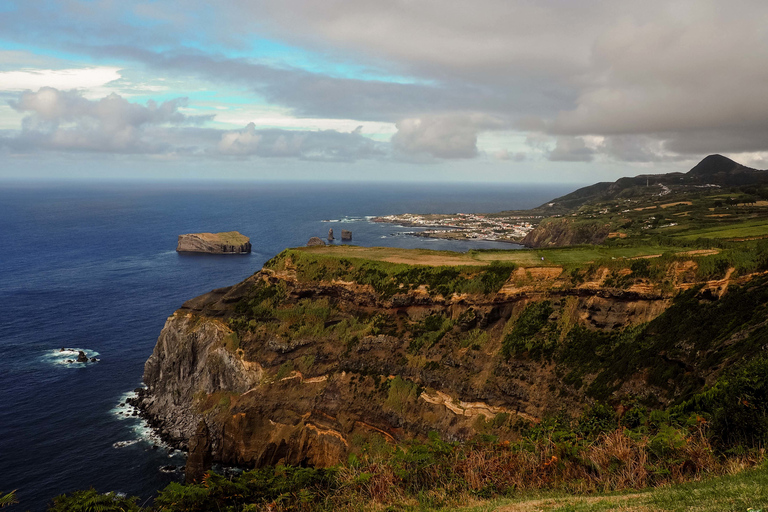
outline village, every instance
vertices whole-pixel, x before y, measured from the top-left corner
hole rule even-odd
[[[424,230],[410,233],[411,235],[432,238],[459,240],[480,240],[514,242],[520,242],[534,227],[530,220],[519,216],[505,216],[465,213],[458,213],[450,215],[428,214],[407,214],[403,214],[374,217],[371,222],[388,223],[409,227],[429,228]]]

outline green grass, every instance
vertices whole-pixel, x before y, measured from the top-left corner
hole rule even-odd
[[[678,234],[670,234],[673,236],[687,240],[693,240],[697,238],[719,238],[723,239],[768,236],[768,219],[743,220],[735,219],[739,222],[709,227],[704,227],[697,229],[687,230]]]
[[[218,243],[229,245],[242,245],[249,241],[248,237],[236,231],[229,231],[231,232],[207,233],[198,233],[197,235],[202,239]]]
[[[541,494],[513,499],[503,499],[477,506],[473,506],[460,509],[465,512],[481,510],[499,512],[532,511],[570,512],[611,510],[632,511],[655,511],[746,512],[750,509],[768,511],[768,469],[763,467],[756,469],[743,471],[734,475],[728,475],[700,481],[655,488],[640,492],[627,492],[578,496],[559,494]]]

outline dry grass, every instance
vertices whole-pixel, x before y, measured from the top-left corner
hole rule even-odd
[[[694,431],[672,447],[663,459],[652,448],[653,437],[636,435],[620,429],[600,436],[590,444],[578,446],[545,438],[532,444],[509,444],[454,445],[442,449],[432,460],[420,454],[395,460],[388,458],[364,458],[360,464],[344,467],[339,475],[343,492],[335,500],[334,510],[360,510],[360,503],[366,503],[365,510],[377,510],[387,506],[429,504],[435,508],[464,506],[482,496],[521,494],[534,495],[543,492],[566,492],[589,496],[581,497],[535,499],[504,505],[499,511],[556,509],[574,501],[588,508],[604,499],[594,494],[647,489],[652,486],[666,486],[699,479],[707,475],[724,475],[754,466],[758,461],[746,458],[724,462],[715,457],[707,439],[700,431]],[[622,503],[630,510],[654,510],[644,504],[637,508],[633,502],[648,493],[635,493],[611,498],[614,507]]]

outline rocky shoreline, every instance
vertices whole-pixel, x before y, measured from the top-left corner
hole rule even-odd
[[[150,394],[147,388],[136,388],[134,391],[137,396],[128,398],[124,401],[135,408],[138,417],[145,421],[159,439],[170,448],[187,452],[187,442],[185,439],[172,435],[170,431],[166,428],[166,422],[158,415],[152,414],[149,410],[149,404]]]

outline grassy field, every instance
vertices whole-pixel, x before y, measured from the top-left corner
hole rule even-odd
[[[678,253],[688,251],[690,248],[651,245],[633,247],[587,246],[540,249],[511,249],[507,251],[470,251],[463,253],[417,249],[407,249],[379,247],[346,246],[305,247],[294,249],[312,254],[342,258],[358,258],[367,260],[416,265],[441,266],[483,266],[495,261],[514,263],[523,266],[543,266],[586,263],[603,259],[635,258],[660,255],[664,253]]]
[[[672,236],[687,240],[693,240],[697,238],[729,239],[768,236],[768,219],[755,219],[753,220],[742,220],[738,222],[723,225],[707,227],[703,227],[698,229],[687,230],[678,234],[669,234]]]
[[[632,512],[664,511],[739,512],[749,512],[768,511],[768,468],[762,467],[757,469],[743,471],[737,474],[707,479],[702,481],[655,488],[643,491],[577,496],[558,494],[546,494],[517,499],[502,499],[460,509],[464,512],[536,512],[540,511],[555,512],[605,511],[614,510]]]

